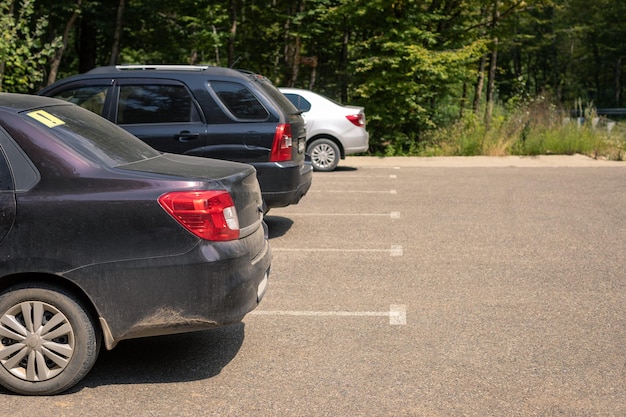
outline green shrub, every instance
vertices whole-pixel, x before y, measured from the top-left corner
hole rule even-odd
[[[510,155],[583,154],[593,157],[617,160],[623,160],[626,153],[626,127],[619,123],[610,128],[611,124],[608,120],[595,117],[593,112],[589,112],[583,123],[565,116],[567,112],[561,110],[544,100],[536,100],[510,109],[499,107],[494,111],[494,116],[488,126],[481,118],[472,114],[465,116],[450,126],[442,127],[427,133],[418,144],[411,149],[412,155],[429,156],[472,156],[477,155],[500,156]]]

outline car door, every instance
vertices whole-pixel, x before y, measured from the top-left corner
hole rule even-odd
[[[15,190],[11,171],[8,164],[2,144],[0,142],[0,243],[4,240],[13,225],[15,219],[16,209]],[[0,131],[0,136],[2,136],[4,132]]]
[[[201,156],[205,153],[207,137],[206,124],[192,95],[185,85],[175,80],[163,80],[119,79],[116,84],[115,94],[117,99],[111,119],[123,128],[141,139],[154,148],[163,152]]]

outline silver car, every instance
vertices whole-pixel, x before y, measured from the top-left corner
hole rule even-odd
[[[366,121],[363,107],[343,105],[311,91],[291,88],[278,88],[301,112],[306,121],[307,139],[307,151],[311,156],[313,166],[316,171],[333,171],[337,166],[340,159],[345,159],[346,155],[364,152],[368,150],[369,144],[369,135],[366,129]]]

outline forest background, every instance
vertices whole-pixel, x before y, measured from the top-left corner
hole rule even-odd
[[[623,124],[603,116],[603,109],[623,108],[626,25],[626,4],[625,0],[367,0],[53,0],[0,0],[0,91],[32,93],[58,79],[104,65],[127,64],[204,64],[247,69],[267,76],[276,86],[294,86],[312,90],[342,102],[366,107],[371,155],[496,155],[582,152],[593,156],[621,160],[626,154],[626,136]]]

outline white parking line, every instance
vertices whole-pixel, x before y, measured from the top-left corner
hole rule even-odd
[[[373,217],[389,217],[393,219],[400,219],[400,212],[380,213],[310,213],[288,212],[281,212],[280,215],[283,216],[303,216],[307,217],[319,216],[338,217],[355,216],[362,217],[360,216]]]
[[[402,168],[399,166],[395,166],[391,167],[387,166],[368,166],[367,169],[388,169],[399,170]]]
[[[396,174],[384,175],[361,175],[343,174],[339,174],[337,175],[332,177],[332,181],[339,180],[347,179],[352,180],[357,180],[375,178],[381,178],[396,179],[398,178]],[[318,179],[316,179],[317,183]]]
[[[294,316],[317,317],[389,317],[389,325],[406,325],[406,305],[394,304],[390,306],[389,311],[382,312],[362,311],[358,312],[342,311],[301,311],[279,310],[255,310],[248,314],[252,315],[281,316]]]
[[[379,249],[375,248],[365,249],[353,249],[331,248],[282,248],[278,247],[276,248],[272,247],[272,252],[337,252],[335,253],[344,252],[387,252],[390,256],[394,257],[403,256],[403,250],[402,246],[395,245],[388,249]]]
[[[345,194],[352,193],[375,194],[397,194],[396,190],[392,189],[392,190],[379,191],[369,190],[310,190],[307,192],[312,193],[340,193]]]
[[[396,246],[392,246],[390,250],[390,256],[398,257],[403,255],[403,250],[402,246],[398,246],[400,245]]]

